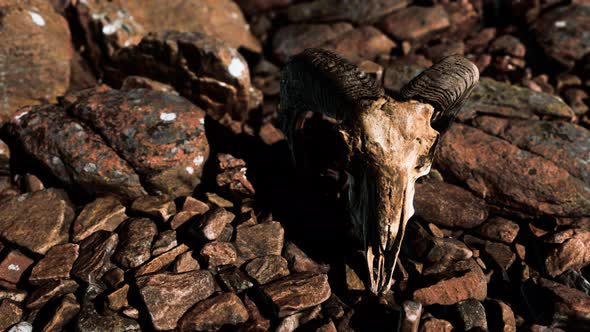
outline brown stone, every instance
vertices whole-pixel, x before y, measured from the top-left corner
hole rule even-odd
[[[218,272],[218,279],[221,285],[227,290],[234,293],[240,293],[254,286],[252,282],[241,270],[234,266],[226,266],[221,268]]]
[[[460,328],[464,331],[470,331],[474,329],[486,331],[488,328],[485,309],[481,302],[475,299],[468,299],[458,303],[456,308],[458,315]]]
[[[247,263],[245,270],[248,275],[254,279],[261,285],[265,284],[276,279],[289,275],[288,262],[283,257],[276,255],[269,255],[253,259]]]
[[[323,274],[303,273],[298,273],[286,277],[266,285],[262,287],[262,291],[265,296],[272,304],[276,315],[280,318],[285,317],[320,304],[327,300],[330,296],[331,292],[327,279],[327,275]]]
[[[146,89],[148,89],[156,91],[160,91],[164,92],[178,95],[178,93],[172,86],[141,76],[127,76],[123,81],[121,88],[121,90]]]
[[[499,300],[493,299],[485,302],[486,312],[488,316],[488,321],[490,330],[495,330],[506,332],[516,332],[517,330],[516,321],[514,313],[509,305]]]
[[[570,269],[580,269],[590,264],[590,231],[579,229],[573,229],[572,232],[568,232],[567,237],[559,246],[550,252],[545,261],[545,266],[549,275],[555,277]]]
[[[45,189],[45,187],[42,181],[36,176],[32,174],[27,173],[24,178],[23,181],[24,191],[27,192],[31,192],[40,191]]]
[[[144,214],[155,218],[160,221],[167,221],[170,217],[176,213],[176,207],[174,201],[169,197],[165,195],[159,196],[144,196],[140,197],[133,202],[131,206],[132,211]]]
[[[411,1],[405,0],[353,0],[349,1],[329,0],[315,0],[317,1],[306,2],[290,6],[287,11],[287,16],[289,20],[293,22],[312,21],[350,21],[357,24],[361,24],[372,23],[385,15],[403,8],[408,5]]]
[[[91,283],[86,289],[84,293],[80,311],[77,317],[76,323],[74,328],[78,331],[136,331],[140,330],[140,326],[135,320],[126,318],[108,311],[108,310],[101,314],[98,313],[94,302],[95,298],[104,290]]]
[[[0,280],[13,284],[17,284],[20,280],[22,276],[27,270],[34,262],[33,260],[17,250],[11,250],[8,254],[0,263]]]
[[[152,242],[157,233],[157,226],[153,221],[147,218],[132,218],[123,224],[119,231],[121,241],[119,243],[117,250],[113,256],[113,261],[124,269],[129,269],[134,268],[144,263],[150,258]]]
[[[567,319],[576,320],[586,320],[590,319],[590,296],[580,291],[546,279],[541,278],[539,283],[541,287],[547,290],[551,293],[555,311],[557,316],[562,316]]]
[[[101,279],[105,284],[107,287],[112,288],[116,288],[120,287],[125,280],[124,281],[125,276],[125,272],[121,269],[117,267],[114,268],[106,272]]]
[[[507,243],[509,244],[513,242],[518,234],[520,228],[518,224],[510,220],[500,217],[492,217],[484,223],[476,230],[477,234],[492,240]]]
[[[244,260],[270,255],[280,255],[282,251],[284,238],[284,231],[280,223],[273,221],[272,221],[252,226],[237,228],[235,244],[239,257]]]
[[[285,245],[285,251],[284,255],[287,260],[289,264],[290,269],[295,272],[304,272],[323,273],[327,273],[331,267],[325,264],[319,264],[309,257],[299,248],[293,243],[288,240]]]
[[[29,309],[38,309],[45,305],[49,301],[53,298],[61,296],[66,294],[75,292],[78,288],[78,285],[75,281],[67,279],[69,280],[59,280],[49,281],[43,284],[38,288],[36,289],[27,297],[26,306]]]
[[[200,255],[208,264],[208,268],[212,268],[223,265],[227,265],[235,263],[237,258],[237,254],[235,248],[231,243],[214,241],[205,244],[201,250]]]
[[[473,228],[481,224],[487,219],[488,213],[485,201],[475,196],[468,191],[457,186],[440,181],[434,180],[428,180],[416,185],[416,190],[414,202],[415,215],[428,222],[447,227],[456,227],[468,229]]]
[[[17,0],[4,1],[0,13],[0,24],[3,28],[0,32],[0,42],[3,46],[0,52],[0,67],[3,73],[0,79],[0,86],[4,87],[0,96],[0,122],[5,122],[14,115],[14,112],[22,106],[38,104],[44,101],[55,102],[57,97],[62,95],[68,90],[70,74],[70,62],[72,58],[73,52],[70,40],[70,32],[65,18],[57,14],[49,2],[40,0],[34,0],[24,3]]]
[[[235,2],[239,5],[244,14],[249,16],[250,15],[260,14],[260,13],[274,9],[285,7],[292,3],[292,0],[236,0]]]
[[[14,302],[20,303],[24,301],[27,295],[27,292],[23,290],[13,289],[0,289],[0,300],[4,300],[6,299],[10,300]]]
[[[72,269],[71,274],[77,278],[87,283],[93,283],[100,279],[105,272],[109,270],[112,266],[110,259],[116,248],[118,241],[118,234],[106,231],[98,231],[81,241],[79,251],[79,257],[75,262]]]
[[[437,32],[447,29],[450,25],[449,17],[442,6],[436,5],[437,6],[427,7],[412,6],[392,13],[386,16],[379,24],[380,28],[385,32],[397,40],[408,40],[412,41],[423,40]]]
[[[36,285],[48,280],[62,279],[66,279],[70,278],[70,271],[79,254],[79,245],[70,243],[59,245],[52,247],[47,253],[44,258],[39,261],[33,268],[29,279],[29,283]]]
[[[39,254],[44,254],[55,245],[67,242],[69,227],[74,217],[74,213],[64,192],[56,189],[49,189],[9,198],[0,203],[0,223],[0,237],[4,240],[17,244]]]
[[[451,323],[445,320],[432,317],[429,318],[424,320],[423,321],[419,331],[422,332],[450,332],[454,329]]]
[[[514,262],[516,257],[508,245],[501,243],[489,241],[486,241],[484,248],[485,251],[503,271],[507,271]]]
[[[9,327],[19,322],[23,316],[23,312],[21,308],[15,303],[9,300],[2,300],[0,303],[0,330],[7,331]]]
[[[208,192],[206,193],[207,201],[210,205],[215,206],[226,209],[230,209],[234,208],[234,204],[230,201],[219,195],[215,193]]]
[[[10,149],[9,147],[4,141],[0,140],[0,175],[6,176],[10,176]]]
[[[233,293],[222,293],[210,299],[204,300],[196,305],[186,313],[179,323],[179,331],[215,330],[226,325],[231,326],[246,322],[249,317],[248,311],[238,296]]]
[[[197,211],[182,211],[178,213],[171,219],[170,223],[170,227],[174,230],[178,229],[180,227],[190,220],[194,218],[193,217],[201,215],[202,214]]]
[[[175,230],[164,230],[166,231],[159,232],[151,247],[151,252],[152,256],[157,256],[172,249],[178,245],[177,234]]]
[[[495,39],[491,44],[488,51],[491,53],[495,53],[499,54],[508,55],[520,58],[524,58],[526,51],[525,46],[521,43],[519,39],[513,36],[509,35],[504,35]]]
[[[120,310],[124,307],[128,306],[128,302],[127,297],[128,299],[129,285],[125,283],[124,285],[107,295],[106,299],[108,308],[116,312]]]
[[[370,26],[365,26],[356,29],[347,31],[335,38],[321,45],[320,47],[334,52],[342,56],[353,63],[358,63],[363,60],[374,60],[378,55],[390,53],[392,49],[396,47],[396,43],[390,39],[380,31]]]
[[[84,239],[97,230],[114,231],[127,217],[125,211],[125,207],[121,204],[117,198],[110,196],[98,198],[84,207],[74,222],[73,229],[72,239],[74,242],[78,242]]]
[[[43,327],[41,331],[44,332],[55,332],[62,331],[65,325],[69,323],[78,313],[80,310],[80,306],[76,300],[76,297],[71,293],[64,296],[61,300],[57,306],[53,311],[50,319]]]
[[[430,286],[417,289],[413,295],[413,299],[425,305],[439,304],[446,305],[451,305],[470,298],[484,300],[487,295],[487,281],[481,269],[472,261],[470,265],[471,269],[459,276],[441,280]]]
[[[402,308],[401,312],[402,316],[400,325],[403,331],[408,331],[417,332],[420,324],[420,320],[423,308],[421,304],[413,301],[406,300],[402,304]]]
[[[174,273],[180,273],[192,271],[200,269],[200,265],[198,261],[193,257],[193,251],[187,251],[176,258],[174,265],[172,269]]]
[[[216,182],[219,188],[224,192],[226,192],[239,201],[246,198],[254,197],[255,191],[247,176],[247,169],[245,161],[234,157],[228,154],[218,154],[217,156],[220,172],[216,177]]]
[[[211,241],[215,240],[222,232],[226,224],[230,223],[234,220],[235,216],[234,214],[222,208],[213,208],[206,213],[200,221],[198,225],[198,231],[199,235],[208,240]]]
[[[487,134],[480,130],[455,123],[439,141],[437,160],[438,168],[464,182],[475,192],[489,201],[511,210],[524,211],[534,214],[545,214],[563,216],[575,216],[588,215],[590,211],[590,192],[584,189],[586,185],[582,181],[554,163],[536,154],[522,150],[506,141]]]
[[[138,278],[136,282],[142,299],[148,309],[150,317],[154,327],[158,330],[170,330],[176,328],[178,320],[184,315],[186,311],[196,303],[209,297],[214,292],[214,283],[213,276],[207,271],[193,271],[179,274],[162,273],[143,276]]]
[[[564,98],[566,102],[572,109],[577,116],[581,116],[588,112],[589,109],[590,97],[584,90],[577,88],[569,88],[562,92]]]
[[[411,64],[395,62],[395,63],[389,65],[385,68],[384,75],[384,88],[389,91],[395,93],[399,93],[404,85],[420,74],[425,68],[414,64]]]
[[[183,211],[193,211],[202,214],[206,213],[209,209],[209,206],[205,203],[193,197],[189,196],[187,196],[183,203],[182,210]]]
[[[465,53],[465,46],[462,41],[458,41],[452,40],[454,41],[449,41],[445,43],[441,43],[427,48],[425,51],[426,56],[430,59],[434,61],[439,61],[448,56],[457,54],[462,55]]]
[[[270,330],[270,320],[264,317],[257,306],[250,298],[246,293],[245,293],[243,302],[247,310],[248,310],[249,318],[248,322],[241,328],[238,330],[241,332],[251,331],[256,332],[262,332]]]
[[[189,247],[183,244],[181,244],[174,248],[161,254],[161,255],[155,257],[143,265],[136,269],[135,274],[136,277],[155,272],[159,271],[163,269],[169,265],[181,254],[189,250]]]

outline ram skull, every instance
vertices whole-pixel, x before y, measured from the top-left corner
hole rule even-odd
[[[408,219],[413,215],[413,202],[415,183],[418,178],[429,173],[435,148],[440,132],[446,128],[479,79],[478,68],[462,56],[449,56],[427,69],[403,87],[398,97],[399,101],[387,96],[379,84],[355,66],[332,52],[320,49],[308,49],[290,59],[282,73],[280,103],[282,126],[292,151],[298,150],[294,134],[299,130],[310,113],[319,113],[335,120],[348,150],[343,172],[348,175],[348,202],[349,214],[356,234],[364,245],[371,292],[378,294],[389,291],[393,282],[393,273]]]

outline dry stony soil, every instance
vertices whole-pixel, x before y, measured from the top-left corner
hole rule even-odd
[[[590,0],[536,0],[514,1],[457,0],[167,0],[0,0],[0,331],[194,331],[589,331],[590,323]],[[464,54],[480,68],[480,82],[448,131],[439,140],[432,172],[417,184],[414,216],[409,222],[392,292],[378,297],[367,292],[363,256],[347,222],[341,186],[334,177],[297,172],[277,120],[281,68],[291,56],[311,46],[337,51],[381,82],[392,98],[415,75],[445,55]],[[304,128],[317,144],[316,156],[331,158],[335,152],[324,120]]]

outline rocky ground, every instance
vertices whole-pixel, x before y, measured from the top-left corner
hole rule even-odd
[[[0,0],[0,223],[0,331],[126,331],[130,330],[325,331],[584,331],[590,329],[590,42],[590,2],[586,0],[487,1],[403,0],[175,0],[171,1],[77,0]],[[280,70],[289,57],[311,46],[337,51],[379,80],[392,96],[426,66],[448,54],[463,54],[479,66],[482,79],[455,122],[440,140],[432,173],[418,184],[415,197],[416,214],[410,222],[396,273],[393,293],[377,297],[366,292],[362,256],[349,230],[338,188],[329,177],[298,178],[287,145],[277,125]]]

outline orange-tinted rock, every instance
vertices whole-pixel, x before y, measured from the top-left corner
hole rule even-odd
[[[223,293],[210,299],[205,300],[197,304],[185,314],[179,324],[179,331],[186,331],[215,330],[223,326],[231,326],[246,322],[249,317],[248,311],[238,296],[233,293]]]
[[[567,238],[556,248],[550,252],[545,261],[545,266],[549,275],[555,277],[570,269],[574,269],[578,270],[590,264],[590,231],[579,229],[575,229],[573,234],[567,234]]]
[[[68,324],[78,313],[80,310],[80,306],[76,300],[75,294],[66,294],[61,300],[57,306],[54,310],[50,319],[43,327],[42,330],[44,332],[55,332],[63,330],[64,326]]]
[[[184,315],[186,311],[196,303],[209,297],[214,292],[214,283],[213,276],[207,271],[194,271],[180,274],[163,273],[148,275],[140,277],[136,281],[141,297],[149,312],[150,318],[154,326],[158,330],[170,330],[175,328],[179,319]]]
[[[283,257],[276,255],[267,256],[256,258],[247,263],[245,269],[246,273],[260,284],[262,285],[274,280],[288,275],[289,273],[287,261]]]
[[[164,92],[178,95],[178,93],[172,86],[141,76],[127,76],[122,83],[121,90],[146,89]]]
[[[391,53],[391,49],[396,48],[396,43],[390,39],[377,29],[370,26],[366,26],[346,32],[335,38],[321,45],[322,48],[335,52],[352,62],[357,63],[363,60],[374,60],[378,55]]]
[[[153,258],[149,261],[143,265],[138,268],[135,272],[136,277],[155,272],[159,271],[163,269],[169,265],[181,254],[189,250],[189,247],[183,244],[176,247],[161,254]]]
[[[288,241],[285,245],[285,250],[284,255],[287,260],[289,264],[290,269],[295,272],[305,272],[322,273],[326,273],[329,271],[330,267],[324,264],[320,264],[316,262],[308,256],[299,248],[292,242]]]
[[[93,283],[100,279],[104,273],[112,268],[112,264],[110,259],[116,248],[118,243],[118,234],[105,231],[97,231],[82,241],[80,242],[79,255],[72,268],[71,274],[77,278],[87,283]]]
[[[3,2],[0,11],[0,43],[3,47],[0,51],[0,67],[3,71],[0,80],[0,84],[3,88],[0,93],[0,122],[6,122],[21,106],[39,104],[45,101],[55,102],[57,96],[62,96],[69,87],[70,71],[70,63],[73,53],[70,40],[70,32],[65,18],[57,14],[48,1],[36,0],[24,2],[17,0],[8,0]]]
[[[84,207],[74,222],[72,229],[72,242],[78,242],[86,238],[94,232],[99,230],[110,231],[114,231],[127,217],[124,207],[117,198],[110,196],[98,198]]]
[[[176,207],[174,202],[172,198],[166,195],[161,195],[159,196],[144,196],[140,197],[134,201],[131,206],[132,211],[152,217],[160,221],[167,221],[170,217],[176,213]]]
[[[333,0],[314,0],[316,1],[305,2],[290,6],[287,11],[287,16],[289,20],[294,22],[317,21],[350,21],[357,24],[373,23],[381,17],[404,7],[408,5],[411,1],[405,0],[351,0],[347,1]]]
[[[64,192],[56,189],[46,189],[46,190],[25,194],[7,199],[0,203],[0,238],[26,248],[36,253],[44,254],[55,245],[67,242],[69,229],[74,216],[73,210]]]
[[[210,241],[216,240],[221,234],[223,230],[226,225],[234,220],[235,216],[234,214],[222,208],[217,207],[208,211],[201,219],[198,224],[198,234],[203,238]]]
[[[228,154],[218,154],[217,157],[219,164],[220,173],[216,177],[216,184],[225,192],[227,192],[238,200],[246,198],[253,197],[256,192],[247,177],[247,170],[246,163],[244,160],[236,158]]]
[[[551,293],[554,305],[555,315],[563,317],[565,321],[570,320],[575,324],[575,320],[586,320],[590,319],[590,296],[580,291],[546,279],[541,279],[539,284]]]
[[[297,273],[289,276],[266,285],[262,287],[262,291],[265,296],[272,304],[276,315],[282,318],[312,307],[322,303],[330,297],[331,291],[325,274],[301,273]]]
[[[13,284],[17,284],[20,280],[22,276],[26,271],[34,262],[33,260],[17,250],[14,250],[9,252],[7,256],[0,262],[0,280]]]
[[[23,313],[22,309],[15,303],[9,300],[2,300],[0,303],[0,330],[7,331],[9,327],[19,322],[22,317]]]
[[[29,284],[37,285],[48,280],[63,279],[68,279],[70,276],[70,271],[79,254],[79,246],[76,244],[69,243],[61,245],[56,245],[48,251],[44,258],[37,262],[37,263],[33,268],[29,278]]]
[[[196,259],[192,256],[194,252],[188,251],[178,256],[175,261],[173,268],[173,272],[180,273],[192,271],[200,269],[200,265]]]
[[[214,241],[205,244],[201,250],[200,255],[208,264],[208,267],[211,268],[223,265],[233,264],[237,258],[236,250],[232,244],[225,242],[220,242]]]
[[[492,240],[507,243],[509,244],[513,242],[518,234],[520,228],[518,224],[510,220],[500,217],[492,217],[484,223],[476,230],[477,234]]]
[[[124,223],[119,231],[119,236],[120,240],[117,250],[112,258],[114,262],[124,269],[129,269],[137,267],[147,261],[151,255],[151,249],[152,243],[157,233],[157,226],[153,221],[147,218],[133,218]]]
[[[412,6],[392,13],[385,17],[379,24],[382,30],[397,40],[410,40],[412,41],[423,40],[431,36],[435,33],[447,29],[450,25],[449,17],[442,6],[437,5],[432,7],[426,7]]]
[[[65,280],[55,280],[44,283],[33,291],[27,298],[26,305],[27,309],[39,309],[52,299],[66,294],[75,292],[78,288],[78,284],[72,280],[69,279]]]
[[[284,231],[280,223],[273,221],[251,226],[237,228],[235,244],[239,257],[244,260],[269,255],[280,255],[282,251],[284,239]]]
[[[246,290],[252,288],[254,285],[248,276],[238,268],[235,266],[226,266],[220,269],[217,276],[221,286],[228,291],[235,293],[241,293]]]
[[[439,319],[432,317],[429,318],[424,320],[422,323],[419,331],[422,332],[451,332],[453,329],[453,325],[449,322],[445,320]]]

